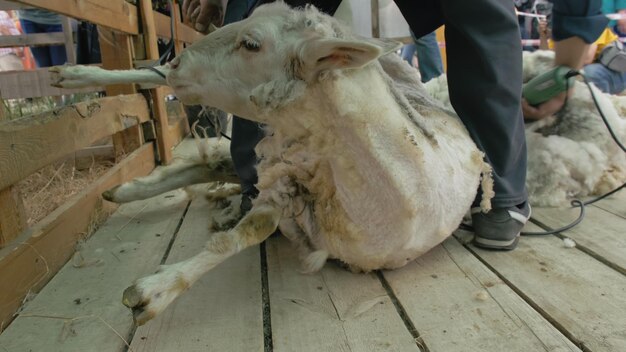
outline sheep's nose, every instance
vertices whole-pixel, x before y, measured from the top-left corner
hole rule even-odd
[[[175,57],[169,64],[171,69],[173,70],[179,67],[180,63],[180,57]]]

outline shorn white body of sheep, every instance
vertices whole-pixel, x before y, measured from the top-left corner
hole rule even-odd
[[[574,93],[568,100],[565,108],[555,115],[540,121],[527,124],[526,131],[528,150],[528,164],[527,185],[531,204],[538,206],[564,206],[570,199],[603,194],[621,186],[626,180],[626,156],[611,137],[593,101],[588,88],[582,81],[575,81]],[[626,97],[611,95],[601,92],[594,86],[594,93],[606,117],[616,134],[622,141],[626,140]],[[524,83],[537,76],[554,67],[554,53],[550,51],[536,51],[532,53],[524,51],[523,62]],[[426,83],[425,86],[430,95],[452,110],[449,98],[446,77],[443,75]]]
[[[338,259],[356,271],[399,268],[439,244],[457,228],[482,185],[485,196],[481,204],[486,211],[492,195],[490,169],[458,118],[426,94],[416,72],[407,66],[393,52],[399,47],[396,42],[357,38],[336,21],[312,8],[294,10],[279,2],[259,7],[249,19],[216,30],[185,50],[169,64],[158,68],[167,74],[167,82],[184,103],[213,106],[268,125],[268,134],[257,147],[260,192],[251,209],[233,229],[213,234],[201,253],[183,262],[162,267],[156,274],[140,279],[125,291],[123,302],[133,309],[135,320],[141,324],[155,316],[209,269],[245,248],[262,242],[278,228],[287,237],[309,249],[304,262],[308,270],[319,270],[328,257]],[[196,162],[176,163],[106,192],[105,198],[120,202],[143,198],[187,184],[232,178],[231,160],[225,149],[215,149]],[[51,69],[58,85],[68,87],[130,82],[166,83],[149,70],[108,72],[94,67],[68,66]]]

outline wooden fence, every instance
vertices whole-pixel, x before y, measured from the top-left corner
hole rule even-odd
[[[77,242],[83,238],[92,218],[101,204],[100,193],[117,184],[148,173],[155,167],[156,160],[166,164],[172,160],[172,149],[188,132],[186,118],[169,120],[164,98],[171,92],[166,86],[140,91],[136,85],[105,86],[107,97],[77,104],[35,116],[3,121],[0,109],[0,331],[8,324],[28,294],[38,292],[73,255]],[[153,11],[150,0],[138,0],[136,6],[123,0],[12,0],[0,2],[0,6],[33,7],[45,9],[98,25],[103,67],[109,69],[131,69],[137,61],[156,61],[159,57],[157,38],[171,39],[170,17]],[[128,155],[96,181],[32,227],[26,228],[23,204],[15,184],[40,169],[111,135],[116,153]],[[47,69],[0,73],[0,93],[5,98],[21,98],[54,95],[71,94],[78,91],[50,87]],[[185,45],[203,36],[182,23],[178,4],[173,8],[175,49],[178,53]],[[48,44],[67,43],[67,32],[58,36],[46,37],[18,36],[7,40],[24,45],[44,41]]]

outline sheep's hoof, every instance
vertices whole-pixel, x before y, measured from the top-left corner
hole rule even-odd
[[[136,286],[134,285],[125,289],[123,293],[123,298],[122,303],[129,308],[134,308],[140,304],[142,296]]]
[[[119,186],[116,186],[112,188],[103,192],[102,195],[103,198],[108,201],[113,202],[119,203],[115,198],[115,193]]]
[[[139,326],[144,324],[156,316],[156,312],[147,309],[147,305],[149,304],[149,301],[144,301],[143,296],[138,288],[134,285],[129,287],[124,291],[123,296],[122,303],[131,309],[133,316],[134,323]]]
[[[178,296],[190,286],[177,269],[170,266],[162,266],[158,272],[152,275],[139,279],[131,286],[124,291],[122,299],[122,303],[132,310],[134,322],[138,325],[142,325],[156,316],[166,309],[168,305],[174,301]]]

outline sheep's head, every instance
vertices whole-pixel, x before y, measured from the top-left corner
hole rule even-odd
[[[361,67],[398,47],[396,42],[357,38],[350,34],[334,19],[311,7],[295,10],[281,3],[274,3],[259,7],[249,19],[225,26],[213,32],[183,51],[171,64],[167,80],[182,101],[189,104],[202,104],[216,107],[253,120],[265,121],[261,115],[269,109],[276,109],[297,98],[311,85],[327,72],[340,69],[352,69]]]

